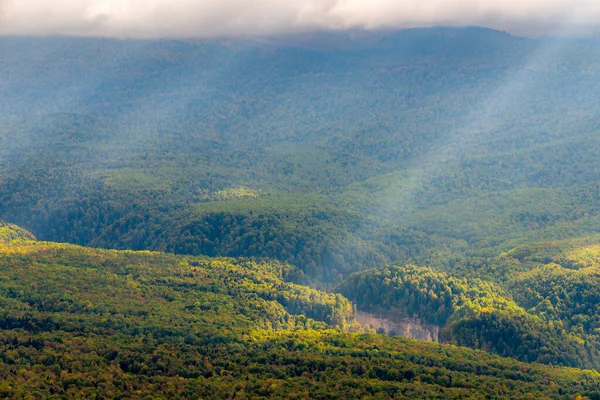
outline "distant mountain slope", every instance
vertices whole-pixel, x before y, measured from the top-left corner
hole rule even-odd
[[[138,41],[73,38],[0,38],[0,200],[0,218],[30,229],[38,238],[111,248],[150,249],[196,254],[267,257],[293,263],[316,282],[330,287],[355,270],[391,262],[425,264],[452,270],[530,241],[583,236],[597,232],[600,176],[598,121],[600,98],[600,48],[597,41],[524,39],[486,28],[434,28],[399,31],[323,33],[275,38],[198,41]]]
[[[350,303],[340,295],[328,294],[283,281],[294,270],[279,264],[264,264],[241,260],[173,256],[159,253],[99,250],[61,244],[20,240],[12,243],[0,243],[0,392],[3,397],[78,398],[179,398],[202,397],[219,398],[363,398],[373,396],[378,398],[553,397],[597,396],[600,389],[600,375],[596,372],[521,363],[472,350],[365,333],[347,333],[340,331],[355,329]]]

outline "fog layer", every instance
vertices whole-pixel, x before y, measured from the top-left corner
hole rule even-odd
[[[92,36],[135,37],[198,37],[275,34],[320,29],[338,29],[361,28],[365,29],[396,28],[437,25],[481,25],[523,35],[540,35],[562,33],[588,34],[594,31],[600,18],[600,2],[595,0],[345,0],[89,0],[0,0],[0,35],[52,35],[56,34]]]

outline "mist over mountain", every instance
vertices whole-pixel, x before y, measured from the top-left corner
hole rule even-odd
[[[335,210],[333,226],[344,226],[319,254],[297,262],[302,268],[314,261],[321,266],[334,243],[362,242],[400,230],[424,230],[457,240],[475,240],[472,228],[456,233],[476,212],[448,231],[444,222],[453,218],[447,214],[430,227],[432,207],[464,201],[480,202],[476,209],[494,211],[471,224],[506,229],[498,199],[486,200],[486,192],[518,197],[524,208],[509,218],[514,225],[523,212],[543,213],[540,218],[554,219],[571,205],[572,186],[597,183],[596,136],[599,47],[594,40],[530,40],[483,28],[439,28],[396,31],[329,33],[239,40],[152,41],[72,38],[1,38],[3,52],[0,107],[2,111],[2,218],[24,225],[41,238],[87,244],[217,254],[279,256],[283,248],[263,253],[240,248],[225,250],[221,244],[202,250],[178,237],[195,218],[225,208],[243,216],[253,209],[268,214],[279,207],[269,204],[306,204]],[[508,190],[559,189],[557,204],[532,211],[529,196]],[[295,225],[311,216],[297,217],[292,211],[282,214],[283,232],[296,232]],[[407,258],[389,254],[370,263]],[[344,270],[354,270],[356,261],[340,261]],[[527,223],[508,231],[538,229]],[[169,238],[159,236],[166,230],[174,229]],[[312,215],[311,206],[297,206]],[[249,201],[234,204],[239,195]]]
[[[532,0],[512,1],[423,0],[419,1],[411,0],[396,1],[384,0],[367,1],[361,0],[294,0],[283,2],[268,0],[228,0],[215,3],[209,0],[151,0],[142,2],[130,0],[61,0],[50,3],[37,0],[22,0],[18,2],[4,0],[0,5],[0,34],[17,35],[69,35],[144,38],[165,38],[214,37],[307,32],[316,30],[373,29],[390,28],[394,29],[440,25],[463,26],[474,25],[487,26],[523,35],[588,34],[597,32],[600,9],[596,2],[587,0],[558,0],[543,2]]]

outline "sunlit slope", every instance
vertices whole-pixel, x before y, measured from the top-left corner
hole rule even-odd
[[[9,242],[15,240],[31,240],[35,239],[33,235],[29,232],[17,226],[12,224],[8,224],[0,221],[0,242]]]
[[[388,266],[355,273],[346,279],[336,290],[355,302],[359,310],[395,318],[412,318],[441,327],[441,341],[482,349],[521,360],[599,369],[600,365],[600,323],[598,319],[598,294],[600,290],[600,249],[598,235],[580,239],[533,243],[517,247],[496,257],[461,267],[455,271],[460,277],[434,269],[414,266]],[[480,276],[487,280],[475,279]]]
[[[188,398],[197,396],[211,398],[328,398],[332,397],[357,398],[395,398],[528,397],[541,398],[559,396],[596,395],[600,389],[600,376],[595,372],[522,363],[467,349],[363,333],[345,333],[331,328],[350,330],[354,327],[351,304],[340,295],[328,294],[285,282],[294,270],[279,264],[263,264],[240,260],[174,256],[150,252],[110,251],[19,239],[0,243],[0,378],[0,394],[10,398],[33,396],[45,398],[148,398]]]

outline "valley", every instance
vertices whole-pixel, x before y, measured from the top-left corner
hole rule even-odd
[[[0,37],[0,288],[0,398],[422,398],[600,398],[600,135],[600,43],[597,38],[525,38],[486,28],[431,27],[402,30],[341,31],[262,38],[161,40],[70,37]]]

